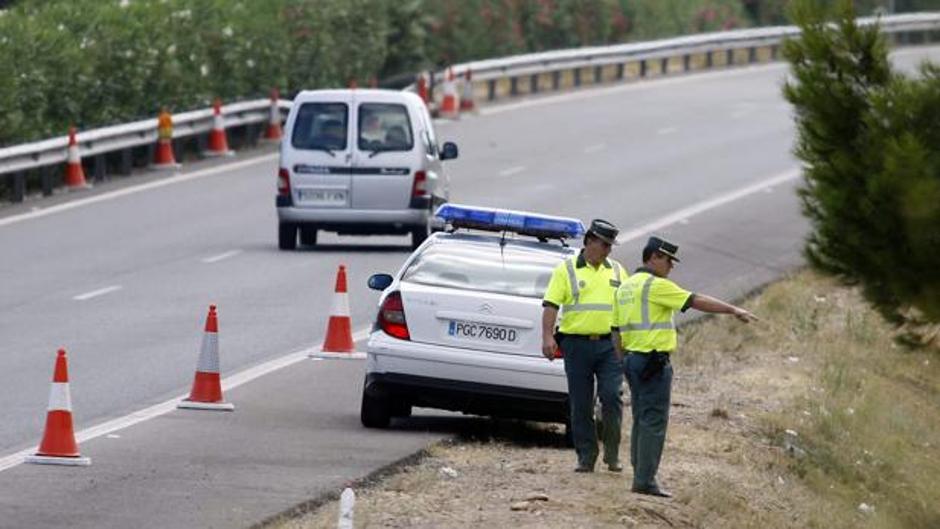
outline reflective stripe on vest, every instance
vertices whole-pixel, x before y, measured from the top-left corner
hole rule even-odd
[[[580,289],[575,271],[574,258],[567,258],[565,262],[569,280],[572,297],[574,302],[570,305],[563,305],[562,309],[566,312],[601,311],[613,311],[613,304],[583,304],[579,303],[580,297]],[[620,265],[614,261],[613,266],[613,276],[619,284],[620,279]]]
[[[649,295],[652,283],[656,276],[651,275],[644,283],[642,290],[640,303],[641,319],[641,323],[629,323],[618,327],[618,330],[623,331],[658,330],[666,330],[675,329],[674,321],[651,323],[649,313]]]

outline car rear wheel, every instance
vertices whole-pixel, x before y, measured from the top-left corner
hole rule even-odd
[[[388,427],[390,423],[391,413],[391,407],[387,399],[372,396],[363,388],[360,417],[362,425],[368,428],[378,428],[383,429]]]
[[[290,223],[279,223],[278,238],[279,249],[284,250],[292,250],[296,248],[297,242],[297,225]]]
[[[412,410],[412,406],[408,402],[396,400],[390,406],[390,415],[393,417],[397,417],[406,418],[411,416]]]
[[[411,245],[413,250],[418,248],[428,237],[430,234],[430,229],[428,224],[424,226],[419,228],[415,228],[411,230],[412,245]]]
[[[315,246],[317,243],[317,226],[300,226],[300,244],[307,246]]]

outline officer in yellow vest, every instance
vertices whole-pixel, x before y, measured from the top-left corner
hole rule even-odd
[[[618,288],[614,311],[615,327],[619,334],[618,350],[628,353],[624,360],[624,372],[630,389],[632,417],[630,461],[634,471],[632,492],[670,498],[670,493],[659,487],[656,476],[662,453],[667,428],[673,371],[669,360],[677,346],[677,334],[674,316],[676,312],[694,308],[705,312],[731,314],[745,323],[757,317],[747,311],[706,295],[688,292],[667,278],[678,259],[676,245],[656,237],[650,237],[642,254],[643,264]]]
[[[622,356],[617,352],[612,337],[614,296],[617,288],[627,277],[620,264],[608,257],[618,233],[617,227],[606,221],[595,219],[584,237],[584,249],[575,257],[570,257],[555,268],[543,299],[542,333],[543,337],[543,355],[553,361],[559,348],[562,352],[568,384],[570,429],[577,455],[576,472],[593,472],[598,454],[598,442],[594,416],[594,399],[595,377],[602,410],[602,439],[604,447],[604,461],[610,471],[621,472],[623,468],[619,460],[619,450],[622,414],[622,403],[619,392],[622,381]],[[562,313],[557,333],[555,327],[560,308]]]

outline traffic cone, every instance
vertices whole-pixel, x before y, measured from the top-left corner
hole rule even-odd
[[[429,98],[428,95],[428,86],[427,77],[425,72],[421,72],[418,76],[416,83],[417,93],[427,107]]]
[[[457,90],[452,67],[448,68],[445,80],[443,84],[443,98],[440,109],[440,116],[443,118],[457,119],[459,116]]]
[[[203,154],[206,156],[233,156],[234,152],[230,150],[227,141],[225,130],[224,120],[221,109],[221,100],[217,98],[214,102],[213,107],[214,116],[212,129],[210,132],[208,140],[208,150]]]
[[[181,166],[176,162],[172,144],[173,129],[172,118],[171,114],[164,108],[161,111],[158,117],[158,140],[152,167],[156,169],[169,169],[173,170],[177,169]]]
[[[234,405],[223,401],[220,378],[218,332],[218,325],[215,305],[210,305],[205,325],[205,329],[200,353],[192,389],[189,397],[178,404],[177,408],[188,409],[230,411],[234,410]]]
[[[365,353],[355,352],[351,328],[351,320],[348,299],[346,269],[344,265],[339,265],[335,286],[335,291],[330,316],[327,327],[326,335],[320,352],[310,354],[311,357],[342,358],[365,358]]]
[[[69,190],[83,189],[91,187],[86,181],[76,138],[76,128],[73,126],[69,128],[68,135],[67,165],[65,175],[65,183]]]
[[[468,68],[464,73],[464,77],[462,95],[460,99],[460,112],[475,112],[474,93],[471,70]]]
[[[69,386],[68,380],[67,358],[65,349],[59,349],[57,355],[47,411],[47,416],[43,438],[36,454],[27,456],[24,462],[40,464],[53,464],[73,466],[87,466],[91,464],[91,459],[80,455],[74,433]]]
[[[276,142],[280,141],[283,135],[281,124],[281,114],[278,106],[279,96],[278,90],[276,89],[272,89],[270,97],[271,101],[269,123],[264,135],[263,140],[269,142]]]

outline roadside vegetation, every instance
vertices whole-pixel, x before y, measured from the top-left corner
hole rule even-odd
[[[658,38],[691,33],[782,23],[785,0],[195,0],[15,0],[0,12],[0,147],[64,134],[71,123],[85,129],[154,116],[164,106],[175,112],[209,105],[216,96],[226,101],[264,97],[275,87],[287,96],[303,88],[346,86],[354,78],[364,87],[374,78],[399,84],[409,82],[417,71],[457,62],[543,50]],[[895,0],[897,10],[923,9],[936,0]],[[860,13],[870,13],[888,0],[858,0]]]
[[[628,493],[630,473],[574,474],[574,453],[562,446],[560,430],[526,423],[496,422],[467,418],[456,439],[430,447],[423,459],[356,490],[355,527],[446,528],[507,527],[552,529],[625,527],[732,528],[937,528],[940,516],[940,392],[940,367],[936,353],[906,351],[893,342],[893,327],[865,303],[858,289],[846,287],[808,270],[776,283],[744,304],[764,321],[745,327],[727,320],[706,318],[683,329],[677,360],[674,399],[661,479],[677,496],[670,501]],[[314,507],[302,517],[277,520],[268,525],[278,529],[336,528],[339,505],[334,501]],[[630,428],[625,428],[622,454],[628,454]]]

